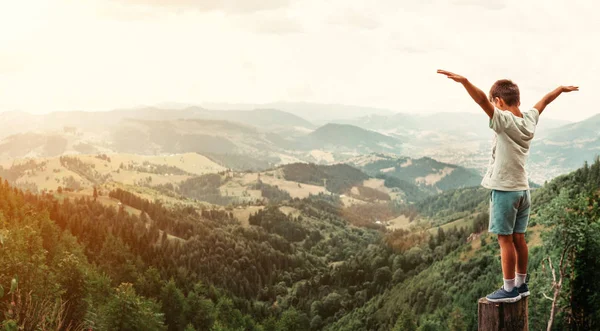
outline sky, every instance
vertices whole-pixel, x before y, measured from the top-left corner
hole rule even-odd
[[[600,88],[600,48],[596,43],[600,22],[595,16],[600,9],[600,1],[446,0],[382,1],[334,0],[101,0],[0,0],[0,111],[21,110],[36,113],[66,110],[105,110],[171,102],[191,103],[265,103],[281,101],[327,103],[380,107],[397,112],[426,113],[445,111],[480,111],[460,85],[435,73],[438,68],[460,73],[487,92],[495,80],[505,78],[514,80],[521,88],[522,110],[533,105],[548,92],[560,85],[580,85],[580,91],[560,96],[543,114],[551,118],[575,121],[600,113],[595,104],[595,89]]]

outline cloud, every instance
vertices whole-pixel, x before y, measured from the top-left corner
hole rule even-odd
[[[246,25],[249,27],[255,32],[264,34],[268,34],[281,35],[299,33],[303,32],[303,28],[300,23],[292,20],[281,18],[273,18],[269,20],[265,20],[255,21],[252,23]]]
[[[298,18],[290,16],[284,13],[278,11],[276,12],[267,12],[255,13],[251,15],[245,15],[234,21],[234,24],[245,30],[260,34],[273,35],[284,35],[300,33],[304,32],[304,25]]]
[[[311,84],[305,83],[300,84],[294,85],[286,89],[287,95],[291,100],[308,100],[314,97],[315,92]]]
[[[472,6],[481,7],[490,10],[501,10],[507,7],[506,1],[502,0],[453,0],[453,4],[457,5]]]
[[[411,21],[406,21],[394,28],[388,35],[387,42],[390,48],[394,50],[412,54],[419,53],[425,53],[434,52],[447,49],[448,40],[444,36],[443,29],[438,28],[433,19],[424,18],[415,19]]]
[[[168,9],[172,9],[177,11],[191,9],[201,11],[221,11],[229,13],[249,13],[267,10],[274,10],[288,7],[290,3],[290,0],[244,0],[240,1],[232,0],[112,0],[124,4],[161,7]]]
[[[120,21],[147,21],[159,19],[163,16],[160,12],[155,10],[151,7],[142,6],[138,6],[124,5],[122,4],[117,6],[100,6],[97,10],[98,15],[105,19]]]
[[[354,9],[347,9],[345,10],[336,12],[334,15],[330,16],[328,20],[330,24],[338,25],[342,25],[351,27],[355,28],[371,30],[378,28],[380,26],[380,22],[375,14],[367,12]]]
[[[0,52],[0,75],[5,75],[17,73],[25,70],[26,66],[26,58],[25,60],[26,55],[22,54],[10,53],[6,53]]]

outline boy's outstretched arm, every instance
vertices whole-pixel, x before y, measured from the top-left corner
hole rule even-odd
[[[577,91],[580,89],[576,86],[559,86],[559,87],[549,93],[542,98],[534,107],[534,108],[538,110],[538,111],[540,115],[545,108],[548,104],[549,104],[555,99],[563,92],[567,93],[573,91]]]
[[[494,111],[494,107],[489,100],[487,95],[483,91],[472,84],[465,77],[443,70],[437,70],[437,73],[442,74],[453,80],[462,84],[473,99],[486,113],[492,119]]]

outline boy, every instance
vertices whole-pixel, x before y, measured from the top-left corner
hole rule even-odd
[[[524,235],[527,227],[531,202],[528,182],[525,166],[530,144],[540,115],[548,104],[564,92],[578,91],[578,86],[561,86],[546,95],[531,110],[520,112],[520,95],[518,86],[509,80],[498,80],[492,87],[488,96],[464,77],[444,70],[436,71],[463,85],[471,97],[489,116],[489,127],[495,131],[492,147],[492,153],[487,172],[480,185],[490,190],[490,209],[489,232],[497,234],[500,248],[504,285],[498,290],[485,297],[492,302],[515,302],[530,294],[525,280],[528,260],[528,250]]]

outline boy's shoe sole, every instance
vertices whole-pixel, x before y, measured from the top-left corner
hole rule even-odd
[[[522,298],[525,297],[529,296],[530,294],[530,292],[528,291],[521,293],[520,294]]]
[[[518,301],[522,298],[522,294],[517,295],[519,296],[509,298],[493,299],[487,298],[486,296],[487,301],[497,303],[513,303]],[[527,295],[529,295],[528,293]]]

